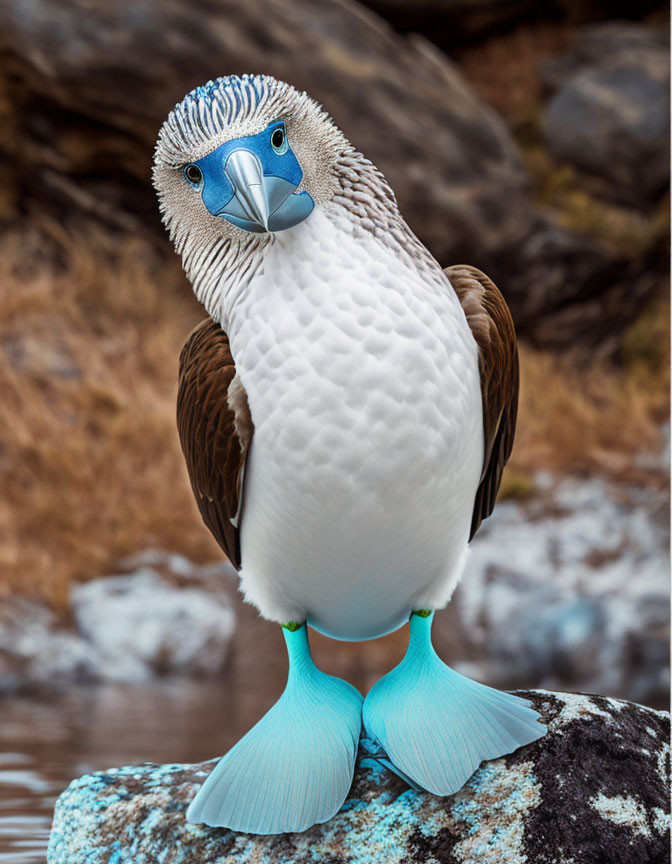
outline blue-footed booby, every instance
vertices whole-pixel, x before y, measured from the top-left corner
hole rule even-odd
[[[179,433],[193,490],[204,521],[239,572],[242,592],[264,617],[281,624],[289,655],[289,680],[280,701],[220,760],[187,809],[188,821],[261,834],[302,831],[335,815],[349,792],[361,728],[390,768],[411,783],[441,797],[458,791],[482,761],[506,754],[541,737],[546,729],[525,700],[476,683],[450,669],[436,655],[429,635],[434,611],[446,606],[462,573],[469,540],[492,510],[514,436],[518,390],[518,361],[514,326],[504,299],[490,279],[473,267],[457,266],[443,270],[402,219],[393,192],[376,166],[355,150],[324,110],[306,94],[269,76],[229,76],[199,86],[174,107],[159,133],[152,173],[162,217],[195,292],[210,316],[193,331],[181,353],[177,412]],[[338,640],[369,640],[397,629],[410,619],[409,647],[403,661],[374,686],[365,699],[348,683],[318,670],[310,656],[307,625]]]

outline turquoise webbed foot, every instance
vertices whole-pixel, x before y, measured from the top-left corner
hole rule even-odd
[[[287,685],[280,699],[267,713],[220,761],[208,777],[187,810],[187,820],[247,833],[268,834],[303,831],[315,824],[327,821],[341,808],[351,785],[361,726],[362,695],[349,683],[320,671],[313,663],[308,644],[306,623],[283,628],[290,664]]]
[[[461,675],[444,664],[436,654],[431,642],[431,625],[433,613],[411,614],[409,647],[401,663],[376,683],[366,698],[363,709],[363,723],[367,734],[381,745],[397,773],[436,795],[443,796],[457,792],[483,761],[500,757],[542,737],[547,730],[539,721],[539,716],[525,700],[480,684]]]

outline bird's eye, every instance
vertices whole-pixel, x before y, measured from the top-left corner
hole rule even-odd
[[[188,164],[184,170],[184,174],[189,183],[197,187],[202,182],[203,176],[200,168],[194,164]]]
[[[287,139],[285,133],[284,128],[280,127],[276,127],[273,131],[271,137],[271,144],[276,154],[281,155],[287,152],[288,146]]]

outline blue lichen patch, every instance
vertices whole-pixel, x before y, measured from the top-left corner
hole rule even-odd
[[[505,760],[495,760],[482,766],[471,779],[465,788],[454,797],[450,812],[457,822],[455,833],[462,836],[454,848],[454,855],[464,864],[498,864],[502,861],[512,864],[524,864],[527,860],[524,844],[525,825],[531,812],[541,804],[541,786],[534,772],[534,761],[527,760],[508,765]]]
[[[666,832],[669,825],[669,788],[666,755],[668,716],[635,705],[594,697],[531,691],[526,694],[551,729],[544,738],[505,757],[483,764],[457,794],[443,799],[413,788],[385,767],[369,746],[362,746],[349,797],[336,817],[303,833],[260,837],[186,824],[185,808],[215,763],[131,766],[82,777],[70,784],[57,803],[48,854],[48,864],[319,864],[512,864],[551,864],[560,860],[575,860],[587,864],[616,860],[621,864],[653,864],[667,860]]]

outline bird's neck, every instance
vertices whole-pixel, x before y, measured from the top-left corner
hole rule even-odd
[[[301,339],[331,341],[326,332],[333,333],[342,326],[343,310],[368,320],[374,331],[378,325],[386,331],[388,318],[387,305],[396,308],[415,302],[442,309],[447,293],[445,276],[430,256],[426,268],[408,250],[403,253],[351,219],[347,213],[335,214],[316,210],[309,219],[292,229],[278,233],[264,251],[263,260],[249,280],[234,287],[226,296],[219,322],[228,334],[234,358],[242,363],[248,371],[255,366],[260,355],[280,343],[296,347]]]
[[[295,268],[312,268],[325,259],[324,249],[332,245],[336,251],[342,250],[342,266],[351,266],[343,257],[355,250],[366,249],[369,256],[393,253],[402,265],[420,271],[427,282],[443,284],[444,278],[438,263],[418,240],[400,215],[394,196],[382,175],[371,164],[358,159],[352,163],[357,168],[351,172],[352,182],[342,183],[341,190],[328,204],[316,208],[307,219],[292,228],[273,234],[254,234],[237,239],[221,238],[206,248],[190,250],[183,257],[185,268],[198,298],[213,319],[219,322],[228,334],[234,328],[237,317],[251,299],[258,303],[262,298],[257,297],[259,279],[270,276],[268,268],[277,268],[279,260],[290,291]],[[338,253],[331,260],[338,260]]]
[[[196,296],[213,320],[218,322],[226,329],[232,310],[263,263],[266,250],[273,242],[273,235],[254,234],[240,240],[228,237],[217,238],[202,244],[188,241],[181,251],[184,269]]]
[[[307,220],[290,229],[263,237],[266,242],[253,248],[242,246],[233,252],[233,260],[229,262],[227,277],[220,283],[218,307],[214,316],[230,336],[236,332],[238,324],[253,314],[258,305],[269,303],[268,290],[270,284],[284,284],[286,300],[290,301],[293,293],[306,284],[306,273],[319,278],[316,271],[325,259],[325,249],[338,248],[339,240],[348,229],[337,213],[326,214],[323,210],[315,210]]]

